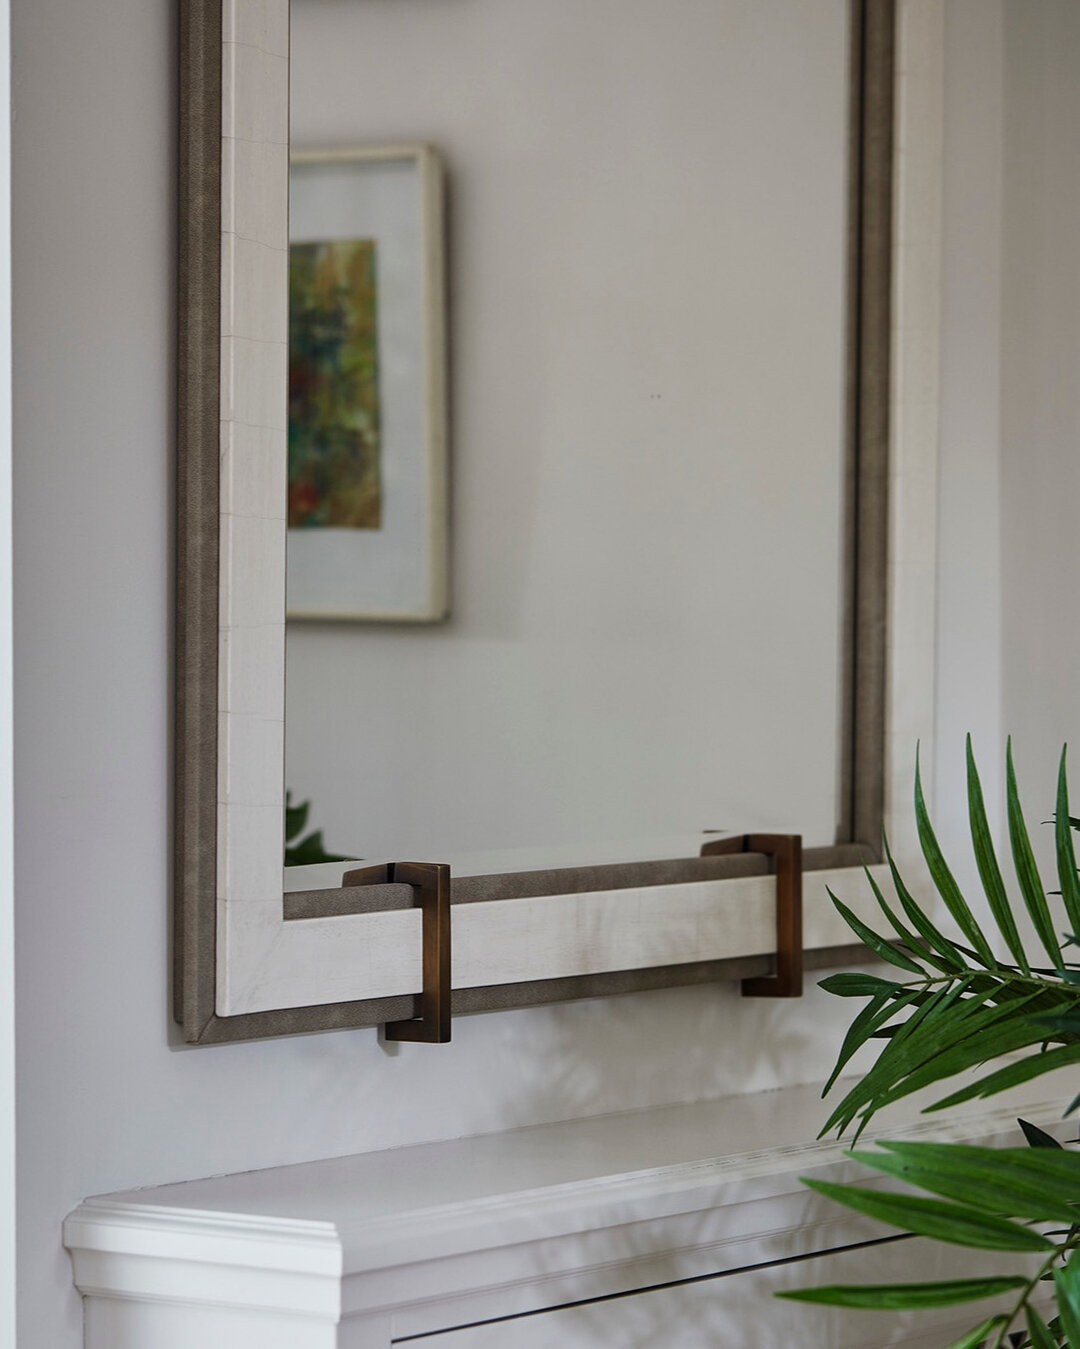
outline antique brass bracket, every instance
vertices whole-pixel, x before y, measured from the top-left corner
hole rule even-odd
[[[418,1016],[411,1019],[385,1023],[384,1032],[387,1040],[444,1043],[451,1041],[451,954],[450,867],[444,864],[401,862],[390,863],[351,870],[342,877],[342,886],[401,883],[414,887],[416,902],[422,911],[422,989]]]
[[[798,997],[802,995],[803,977],[802,894],[802,840],[800,835],[749,834],[707,842],[701,849],[701,856],[738,853],[762,853],[775,859],[776,891],[776,972],[774,976],[747,978],[742,981],[743,996],[782,997]]]

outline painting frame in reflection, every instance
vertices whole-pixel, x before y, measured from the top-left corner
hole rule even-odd
[[[448,565],[445,292],[441,165],[430,145],[294,150],[290,156],[288,382],[288,481],[287,618],[293,619],[393,622],[438,622],[448,614]]]

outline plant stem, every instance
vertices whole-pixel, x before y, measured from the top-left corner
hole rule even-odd
[[[1056,1261],[1065,1257],[1077,1244],[1080,1233],[1080,1226],[1074,1225],[1063,1243],[1049,1255],[1026,1285],[1022,1288],[1015,1305],[1007,1320],[1002,1324],[990,1349],[1002,1349],[1008,1331],[1025,1307],[1038,1284],[1051,1269]]]

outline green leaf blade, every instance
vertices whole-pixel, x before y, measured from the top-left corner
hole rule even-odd
[[[887,1285],[833,1285],[804,1289],[778,1291],[776,1297],[812,1303],[865,1309],[894,1310],[938,1308],[999,1296],[1024,1286],[1027,1281],[1021,1276],[1002,1276],[988,1278]]]
[[[1080,1349],[1080,1290],[1077,1286],[1077,1272],[1071,1259],[1065,1267],[1054,1271],[1054,1281],[1059,1317],[1071,1349]]]
[[[847,924],[863,943],[883,959],[897,967],[925,978],[926,971],[896,946],[872,930],[855,915],[830,889],[828,893],[834,905]]]
[[[923,939],[957,971],[966,970],[969,966],[962,953],[933,923],[911,896],[900,874],[890,849],[887,837],[883,835],[883,846],[895,890],[909,921]]]
[[[1015,922],[998,863],[986,815],[983,795],[969,733],[966,739],[967,789],[969,809],[969,824],[977,867],[994,920],[1013,958],[1024,974],[1030,973],[1030,967]]]
[[[1042,1149],[1062,1149],[1062,1145],[1059,1140],[1037,1126],[1018,1117],[1017,1122],[1023,1133],[1030,1147]]]
[[[291,793],[287,791],[286,796],[285,821],[285,841],[288,842],[298,837],[306,826],[310,808],[310,802],[303,802],[296,806],[291,806]]]
[[[918,954],[919,960],[927,962],[943,973],[956,973],[957,967],[948,957],[944,957],[928,944],[924,946],[920,944],[920,939],[905,926],[888,902],[869,867],[864,867],[865,876],[878,905],[886,919],[896,934],[902,948]]]
[[[1025,1149],[1017,1161],[1016,1150],[974,1147],[956,1144],[899,1143],[883,1145],[887,1151],[851,1153],[854,1159],[881,1172],[935,1194],[987,1212],[1035,1221],[1058,1222],[1071,1226],[1080,1216],[1077,1205],[1064,1198],[1060,1177],[1026,1165],[1028,1153]],[[1080,1167],[1076,1168],[1075,1179],[1080,1181]]]
[[[1032,1344],[1032,1349],[1057,1349],[1055,1341],[1042,1317],[1036,1309],[1028,1304],[1025,1308],[1025,1314],[1028,1334]]]
[[[1055,846],[1058,874],[1062,897],[1072,932],[1080,933],[1080,880],[1077,875],[1077,866],[1069,820],[1066,764],[1067,746],[1063,746],[1059,763],[1055,817]]]
[[[956,1092],[927,1108],[928,1113],[946,1109],[970,1099],[985,1098],[1026,1082],[1051,1071],[1080,1062],[1080,1044],[1072,1044],[1032,1055],[1018,1062],[1010,1064]]]
[[[992,1003],[990,990],[960,1000],[963,984],[930,996],[903,1025],[867,1074],[851,1088],[835,1115],[846,1117],[843,1127],[865,1105],[868,1119],[875,1111],[919,1089],[976,1067],[992,1057],[1038,1044],[1046,1038],[1040,1021],[1027,1014],[1038,993],[1000,1006]]]
[[[924,797],[921,780],[921,772],[917,754],[915,781],[915,814],[916,826],[922,852],[935,887],[953,918],[982,963],[993,970],[998,964],[985,937],[952,874],[946,862],[931,824]]]
[[[1049,1252],[1055,1249],[1054,1243],[1041,1234],[1010,1220],[988,1215],[960,1204],[804,1178],[804,1182],[808,1187],[865,1215],[914,1234],[968,1247],[1018,1252]]]
[[[987,1338],[995,1329],[1007,1325],[1010,1318],[1004,1315],[997,1315],[989,1318],[946,1346],[945,1349],[979,1349],[987,1343]]]
[[[1063,960],[1030,841],[1019,798],[1011,747],[1011,736],[1007,742],[1006,763],[1006,794],[1008,826],[1014,866],[1024,901],[1040,941],[1054,966],[1061,967]]]
[[[903,987],[895,982],[884,980],[877,976],[854,972],[840,972],[820,980],[817,986],[830,993],[842,997],[875,997],[881,994],[897,992]]]

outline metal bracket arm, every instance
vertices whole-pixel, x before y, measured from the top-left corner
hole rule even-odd
[[[419,1000],[419,1015],[411,1019],[385,1023],[384,1032],[387,1040],[444,1043],[451,1041],[451,945],[450,866],[443,864],[400,862],[350,870],[342,878],[342,886],[401,883],[414,887],[416,903],[422,909],[422,990]]]
[[[800,835],[749,834],[707,842],[701,849],[701,856],[738,853],[761,853],[775,859],[776,891],[776,972],[774,976],[749,978],[742,980],[743,996],[782,997],[800,997],[803,987],[802,862],[802,840]]]

